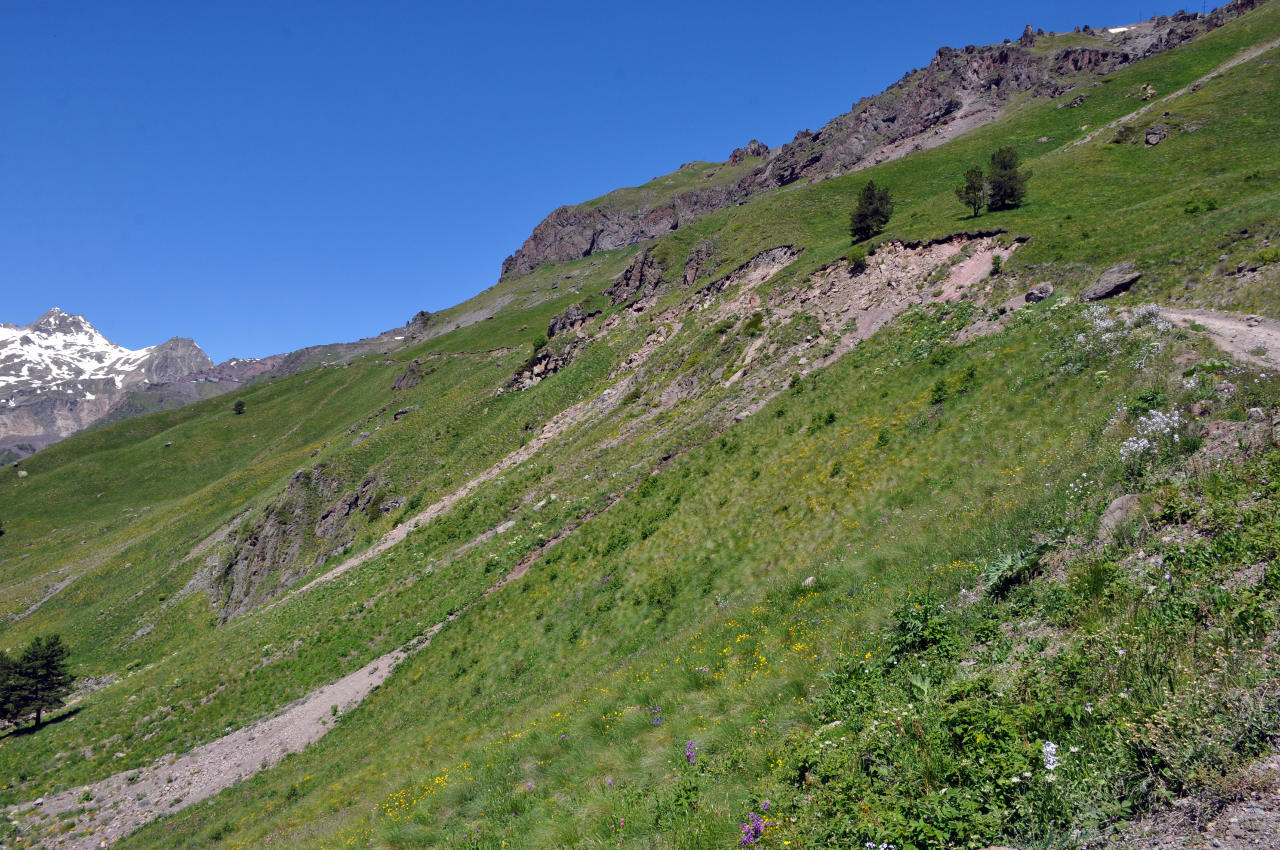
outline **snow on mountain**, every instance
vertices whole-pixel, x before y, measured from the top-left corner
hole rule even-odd
[[[137,371],[155,348],[150,347],[135,351],[118,346],[107,339],[82,316],[67,314],[55,307],[28,326],[0,325],[0,395],[10,390],[44,388],[67,381],[121,377]]]
[[[190,339],[176,338],[139,350],[126,349],[105,338],[84,316],[68,314],[55,307],[27,326],[0,323],[0,457],[24,456],[90,425],[105,416],[132,391],[167,384],[214,366],[206,354]]]

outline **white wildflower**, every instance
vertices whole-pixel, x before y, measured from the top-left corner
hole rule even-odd
[[[1058,745],[1051,741],[1044,741],[1042,749],[1042,754],[1045,769],[1052,773],[1059,765],[1059,759],[1057,755]]]

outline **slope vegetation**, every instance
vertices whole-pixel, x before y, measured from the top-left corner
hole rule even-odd
[[[82,433],[33,456],[0,478],[0,645],[13,650],[37,633],[62,632],[86,687],[45,729],[0,737],[0,803],[17,807],[3,840],[12,846],[261,847],[727,846],[740,840],[779,846],[1066,846],[1104,839],[1114,825],[1190,793],[1210,808],[1231,798],[1232,777],[1275,736],[1274,414],[1280,403],[1275,351],[1254,349],[1249,367],[1226,359],[1194,319],[1176,327],[1146,302],[1280,316],[1277,283],[1280,8],[1272,1],[1181,46],[1114,70],[1072,108],[1077,92],[1010,105],[998,121],[859,174],[759,195],[632,248],[603,251],[506,281],[446,314],[415,344],[245,389],[243,416],[220,398]],[[972,220],[952,194],[962,172],[1007,142],[1034,172],[1025,205]],[[307,748],[284,746],[232,788],[175,777],[184,757],[280,727]],[[848,211],[867,177],[892,188],[898,209],[864,269],[849,263]],[[1107,305],[1079,305],[1072,296],[1108,266],[1133,261],[1143,277]],[[376,686],[360,704],[336,695],[327,719],[317,695],[355,673]],[[1045,281],[1057,294],[1029,305],[1022,293]]]

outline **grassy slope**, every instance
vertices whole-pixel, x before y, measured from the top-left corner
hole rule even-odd
[[[873,602],[942,565],[1016,547],[1075,508],[1047,483],[1110,468],[1090,439],[1117,401],[1132,397],[1131,375],[1058,377],[1034,359],[1045,343],[1047,313],[1006,335],[970,346],[946,369],[921,359],[918,346],[942,332],[930,320],[899,328],[731,432],[691,453],[555,548],[522,581],[474,608],[314,750],[139,837],[138,846],[165,845],[172,828],[204,847],[214,832],[243,847],[284,830],[302,845],[367,835],[397,847],[517,834],[548,845],[603,841],[609,817],[628,818],[637,838],[697,827],[706,843],[723,843],[755,796],[751,783],[782,728],[810,720],[806,703],[817,673],[860,640],[882,606]],[[390,380],[404,367],[370,360],[252,388],[245,417],[231,417],[225,398],[125,423],[61,443],[25,463],[32,477],[4,483],[0,602],[16,613],[41,593],[21,578],[97,554],[89,573],[3,632],[8,647],[53,628],[70,636],[83,674],[126,673],[122,681],[90,697],[76,722],[0,743],[0,768],[14,800],[103,775],[213,737],[369,660],[466,603],[542,537],[601,508],[620,487],[643,478],[660,452],[701,442],[700,398],[644,442],[600,448],[634,412],[625,408],[480,490],[446,517],[339,583],[217,629],[200,594],[174,601],[192,567],[179,565],[191,546],[248,506],[267,504],[297,467],[323,461],[355,483],[367,469],[385,470],[397,495],[429,503],[528,438],[522,428],[603,387],[604,376],[640,338],[633,334],[592,349],[570,369],[525,394],[493,396],[553,312],[600,289],[627,259],[622,252],[540,271],[479,296],[479,305],[506,302],[495,320],[463,328],[396,357],[441,353],[437,370],[405,399],[390,397]],[[848,198],[867,175],[892,185],[900,202],[893,230],[914,239],[970,226],[950,193],[955,174],[1008,138],[1031,157],[1047,135],[1055,148],[1035,161],[1030,203],[976,222],[1035,236],[1014,265],[1070,279],[1070,262],[1099,266],[1134,255],[1151,269],[1143,299],[1183,282],[1177,265],[1203,266],[1223,233],[1276,218],[1275,159],[1264,127],[1275,124],[1274,67],[1254,61],[1177,102],[1178,115],[1205,126],[1149,150],[1120,144],[1057,151],[1085,123],[1100,124],[1139,105],[1129,96],[1142,81],[1169,91],[1279,27],[1274,3],[1185,49],[1119,73],[1076,111],[1037,105],[950,145],[853,177],[779,193],[697,223],[654,246],[678,265],[694,240],[716,239],[722,273],[765,247],[789,242],[809,249],[776,283],[782,287],[845,251]],[[929,420],[927,396],[940,374],[957,383],[967,362],[978,368],[982,383]],[[418,404],[423,408],[353,448],[346,430],[381,406]],[[519,511],[513,531],[454,558],[457,545],[502,522],[528,494],[561,497],[541,512]],[[696,738],[717,781],[677,779],[686,739]],[[1183,211],[1192,193],[1216,193],[1219,209],[1194,217]],[[695,817],[673,799],[695,791],[702,802]],[[357,547],[387,526],[390,518],[367,521]],[[1209,279],[1191,297],[1213,299],[1225,293]],[[797,585],[809,573],[823,576],[813,596]],[[545,302],[551,282],[580,289]],[[1254,308],[1275,313],[1274,298],[1258,293]],[[1224,116],[1217,105],[1225,98],[1247,106]],[[1035,456],[1045,467],[996,460]]]

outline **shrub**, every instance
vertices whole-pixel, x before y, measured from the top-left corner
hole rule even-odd
[[[868,266],[867,259],[868,254],[865,247],[856,247],[850,251],[847,257],[848,269],[851,274],[856,276],[866,271]]]
[[[967,207],[971,209],[973,217],[978,217],[987,199],[987,191],[982,167],[976,166],[964,172],[964,183],[955,189],[958,200]]]

